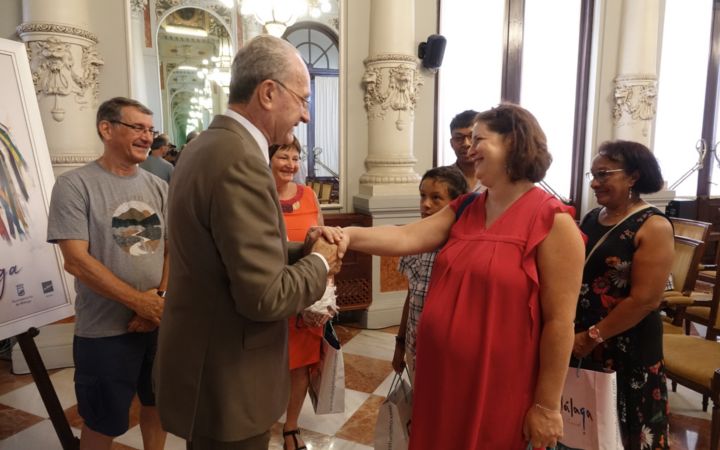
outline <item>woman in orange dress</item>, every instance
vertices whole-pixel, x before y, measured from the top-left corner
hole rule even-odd
[[[306,448],[299,435],[297,422],[309,386],[309,367],[320,361],[320,353],[324,324],[330,318],[330,314],[320,314],[306,310],[289,319],[289,363],[291,375],[291,388],[283,433],[284,441],[283,448],[289,450]],[[285,221],[289,241],[304,241],[308,228],[324,224],[317,197],[313,190],[303,185],[294,182],[293,178],[300,168],[300,145],[296,137],[291,144],[280,146],[275,145],[270,147],[270,166],[276,185]]]

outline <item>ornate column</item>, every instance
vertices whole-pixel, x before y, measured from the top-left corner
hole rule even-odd
[[[97,158],[98,138],[95,129],[95,118],[98,89],[98,77],[104,62],[96,50],[97,37],[88,30],[88,11],[90,7],[89,0],[23,0],[23,22],[16,30],[28,49],[32,74],[54,171],[58,174]]]
[[[146,75],[144,56],[145,42],[145,11],[148,6],[148,0],[129,0],[130,14],[129,46],[131,66],[129,69],[130,75],[130,93],[131,97],[148,106],[148,95],[147,91],[148,81]]]
[[[422,82],[415,53],[414,0],[373,0],[371,5],[369,57],[364,61],[365,69],[363,84],[365,90],[364,101],[368,119],[369,146],[366,161],[367,172],[360,177],[360,196],[409,195],[416,196],[420,178],[413,168],[416,162],[413,152],[414,113],[418,89]]]
[[[369,55],[364,61],[365,70],[362,80],[364,91],[364,102],[368,123],[368,152],[365,162],[366,172],[361,175],[358,195],[353,198],[354,210],[372,215],[372,225],[397,225],[419,220],[419,206],[418,185],[421,177],[415,171],[416,159],[413,152],[414,120],[416,102],[422,81],[416,56],[414,0],[373,0],[370,4]],[[380,257],[372,256],[372,305],[363,313],[362,324],[370,328],[379,328],[399,323],[407,288],[404,277],[397,272],[397,258]]]
[[[619,53],[618,72],[615,82],[613,115],[614,125],[614,138],[637,141],[649,146],[651,141],[656,111],[658,59],[660,28],[660,16],[661,0],[625,0],[623,4],[621,38]]]
[[[652,149],[651,143],[653,137],[656,114],[658,78],[658,58],[661,42],[661,27],[660,18],[664,9],[664,0],[624,0],[622,7],[622,23],[618,65],[618,74],[615,78],[613,116],[613,135],[615,139],[630,140],[640,142]],[[674,196],[674,191],[665,190],[643,198],[663,209]]]

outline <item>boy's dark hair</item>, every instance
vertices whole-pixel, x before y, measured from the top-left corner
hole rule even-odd
[[[467,110],[458,114],[451,120],[450,125],[450,130],[451,132],[456,129],[469,128],[473,126],[474,119],[478,112],[474,110]]]
[[[448,193],[451,199],[454,199],[468,191],[468,184],[462,172],[454,166],[442,166],[426,171],[421,180],[421,182],[428,179],[447,183]]]

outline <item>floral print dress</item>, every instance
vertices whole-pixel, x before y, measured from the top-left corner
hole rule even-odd
[[[668,415],[669,409],[665,370],[662,352],[662,323],[658,312],[654,311],[632,328],[599,344],[588,357],[605,367],[616,371],[618,390],[618,411],[623,442],[625,450],[660,449],[669,449]],[[632,262],[635,250],[634,239],[637,232],[649,217],[662,214],[657,208],[649,208],[638,211],[615,228],[600,224],[598,220],[600,207],[586,214],[581,224],[581,229],[588,237],[586,253],[590,251],[608,230],[609,236],[599,245],[585,265],[580,295],[576,313],[575,332],[580,333],[605,318],[613,308],[630,295]]]

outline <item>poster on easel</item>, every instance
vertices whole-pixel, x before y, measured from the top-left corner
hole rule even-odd
[[[49,203],[54,179],[51,162],[45,137],[26,50],[24,44],[0,38],[0,159],[0,340],[25,332],[31,327],[39,327],[73,315],[72,292],[68,277],[63,269],[62,257],[57,246],[46,242]]]

